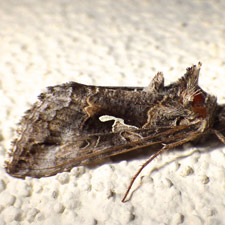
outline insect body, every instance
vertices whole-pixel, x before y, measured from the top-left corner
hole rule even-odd
[[[100,159],[146,147],[159,146],[159,150],[144,164],[134,177],[122,201],[124,201],[135,179],[144,167],[158,155],[165,151],[206,135],[213,133],[225,144],[225,139],[221,131],[225,126],[225,107],[217,104],[216,97],[209,95],[198,86],[198,81],[201,64],[188,68],[184,76],[174,83],[164,87],[163,73],[157,73],[148,87],[144,88],[120,87],[109,87],[89,86],[73,82],[55,86],[49,87],[47,92],[41,94],[38,100],[20,121],[20,133],[18,137],[13,143],[11,158],[6,167],[7,172],[13,176],[23,178],[27,176],[36,177],[42,177],[51,176],[63,171],[68,171],[77,166],[85,165]]]

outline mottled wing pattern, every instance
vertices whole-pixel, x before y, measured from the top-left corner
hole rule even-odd
[[[127,88],[112,88],[88,86],[72,82],[57,86],[49,87],[47,92],[40,95],[39,100],[26,114],[21,121],[21,128],[19,137],[14,142],[12,152],[13,156],[11,162],[8,163],[7,170],[11,175],[22,178],[26,176],[39,177],[53,175],[61,171],[69,171],[75,166],[84,165],[96,160],[147,146],[155,145],[161,143],[168,143],[173,140],[176,133],[188,133],[191,127],[183,126],[175,127],[169,126],[142,128],[147,120],[147,111],[155,104],[151,95],[139,89]],[[103,115],[108,115],[116,117],[107,121],[103,122],[99,119]],[[116,118],[124,120],[124,123],[116,120]],[[155,102],[159,100],[155,98]]]
[[[222,120],[220,124],[224,124],[224,109],[217,105],[216,98],[203,91],[198,85],[200,65],[188,68],[185,75],[176,82],[165,87],[162,73],[156,74],[149,86],[145,88],[113,87],[106,87],[88,86],[73,82],[47,88],[47,92],[40,94],[39,99],[21,120],[18,138],[14,141],[10,160],[7,164],[6,171],[13,176],[22,178],[26,176],[37,177],[50,176],[63,171],[69,171],[75,166],[85,165],[103,158],[146,147],[156,146],[160,149],[170,149],[186,142],[196,139],[204,133],[208,134],[211,130],[216,129],[215,133],[221,141],[225,143],[223,135],[218,130],[221,126],[217,121]]]
[[[20,125],[19,137],[13,142],[13,148],[11,153],[13,157],[7,165],[7,172],[14,176],[19,177],[31,176],[35,177],[48,176],[64,170],[70,170],[73,166],[85,164],[87,157],[95,152],[110,148],[114,145],[122,145],[128,142],[124,139],[119,137],[119,132],[112,134],[112,129],[113,121],[100,122],[99,117],[106,114],[122,117],[126,117],[127,122],[139,126],[143,123],[146,116],[141,111],[147,106],[136,104],[137,99],[132,88],[112,88],[88,86],[72,82],[69,83],[48,88],[48,92],[40,94],[39,99],[21,120]],[[136,107],[142,118],[133,122],[133,120],[136,116],[126,109],[119,111],[121,102],[126,105],[126,98],[132,99],[130,108]],[[141,90],[134,92],[142,95]]]

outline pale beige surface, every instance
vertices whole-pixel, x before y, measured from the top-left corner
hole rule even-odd
[[[142,172],[143,182],[134,193],[131,200],[124,205],[120,201],[131,178],[145,159],[105,164],[95,168],[74,168],[71,173],[64,173],[50,178],[21,180],[13,178],[6,174],[3,167],[4,160],[18,122],[26,109],[35,101],[36,97],[46,86],[58,84],[72,80],[86,84],[113,85],[146,86],[157,71],[164,71],[166,83],[174,81],[185,72],[185,68],[199,61],[203,63],[200,80],[201,87],[217,96],[220,103],[225,103],[224,87],[225,83],[225,21],[224,17],[225,5],[224,1],[154,1],[112,1],[81,1],[57,0],[41,1],[37,0],[5,1],[1,0],[0,8],[0,124],[0,224],[59,224],[116,225],[120,224],[147,225],[172,225],[176,224],[195,225],[224,225],[225,199],[225,148],[214,146],[196,149],[187,144],[182,151],[173,151],[160,156]],[[135,188],[140,183],[138,179]]]

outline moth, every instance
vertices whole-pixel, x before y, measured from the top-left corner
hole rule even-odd
[[[157,73],[148,87],[108,87],[84,85],[74,82],[48,87],[47,92],[40,94],[36,103],[25,114],[21,121],[18,137],[14,140],[10,155],[10,159],[6,164],[6,171],[14,177],[23,178],[28,176],[37,178],[51,176],[64,171],[70,171],[73,167],[86,165],[104,158],[148,147],[150,152],[153,146],[157,146],[158,151],[149,158],[136,173],[132,180],[122,201],[124,202],[133,183],[144,167],[160,154],[188,142],[210,135],[215,134],[221,142],[225,144],[224,130],[225,126],[225,105],[217,105],[217,98],[207,93],[199,87],[198,82],[201,63],[187,68],[186,73],[178,81],[167,86],[164,85],[164,78],[161,72]]]

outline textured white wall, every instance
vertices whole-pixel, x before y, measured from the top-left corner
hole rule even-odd
[[[120,201],[132,177],[140,166],[148,157],[130,161],[123,160],[115,163],[110,163],[94,168],[75,168],[69,173],[59,174],[50,178],[18,180],[5,173],[3,164],[18,122],[26,109],[36,100],[36,96],[48,86],[73,80],[81,83],[101,85],[113,85],[146,86],[157,71],[164,71],[167,84],[181,76],[187,67],[199,61],[203,63],[200,79],[201,86],[207,91],[217,96],[220,103],[225,103],[224,87],[225,83],[224,73],[225,69],[225,22],[224,18],[225,6],[224,1],[184,1],[150,0],[108,1],[36,0],[0,1],[0,158],[0,224],[59,224],[116,225],[120,224],[147,225],[183,224],[188,225],[224,225],[225,199],[225,148],[214,143],[210,146],[198,148],[187,145],[179,150],[167,153],[159,157],[146,168],[140,176],[144,176],[140,185],[140,178],[135,184],[136,189],[130,201],[124,204]]]

